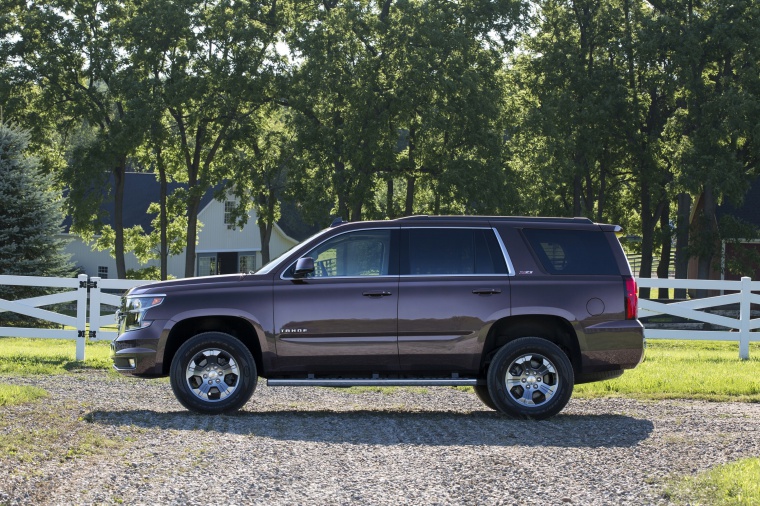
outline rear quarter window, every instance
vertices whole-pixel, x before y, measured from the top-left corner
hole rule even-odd
[[[537,259],[547,273],[558,275],[615,275],[620,274],[613,254],[603,231],[579,230],[533,229],[525,228],[522,232]]]

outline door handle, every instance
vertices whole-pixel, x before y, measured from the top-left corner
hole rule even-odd
[[[393,293],[386,291],[368,291],[361,294],[364,296],[377,298],[378,297],[390,296]]]
[[[501,293],[501,289],[495,288],[487,288],[489,289],[483,288],[485,289],[476,289],[472,291],[473,294],[484,295],[490,295],[497,294]]]

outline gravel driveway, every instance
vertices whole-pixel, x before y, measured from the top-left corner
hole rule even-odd
[[[176,402],[166,381],[120,378],[100,372],[84,372],[70,375],[20,378],[0,377],[0,383],[41,386],[52,395],[40,404],[0,408],[8,431],[22,426],[32,434],[46,423],[39,410],[63,414],[72,420],[72,433],[59,435],[64,440],[84,431],[111,442],[111,446],[73,458],[43,457],[23,463],[3,455],[0,460],[5,472],[0,484],[0,504],[82,504],[99,503],[154,504],[520,504],[664,504],[663,481],[670,476],[688,474],[744,457],[760,455],[760,404],[683,401],[644,402],[620,399],[572,400],[559,416],[544,422],[514,421],[485,409],[472,393],[451,388],[397,389],[387,393],[315,388],[269,388],[262,382],[245,410],[232,416],[208,417],[188,413]]]

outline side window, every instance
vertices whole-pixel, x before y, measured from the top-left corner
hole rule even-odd
[[[403,273],[413,275],[462,275],[507,274],[506,264],[493,231],[488,229],[455,229],[435,228],[433,229],[407,229],[405,238],[406,264]]]
[[[390,271],[391,247],[391,229],[349,232],[335,237],[318,246],[305,255],[314,258],[315,270],[311,278],[335,277],[380,276],[389,275]]]
[[[616,262],[606,238],[602,231],[578,230],[524,229],[523,233],[541,264],[549,274],[582,275],[594,274],[603,275],[612,275],[619,274]]]

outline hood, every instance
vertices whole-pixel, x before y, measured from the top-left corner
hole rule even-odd
[[[240,274],[218,275],[186,278],[164,281],[160,281],[139,286],[131,289],[128,293],[130,295],[135,295],[161,293],[171,293],[179,291],[186,291],[203,290],[216,287],[220,287],[231,284],[240,282],[244,280],[251,281],[264,281],[268,279],[267,276],[252,274]]]

